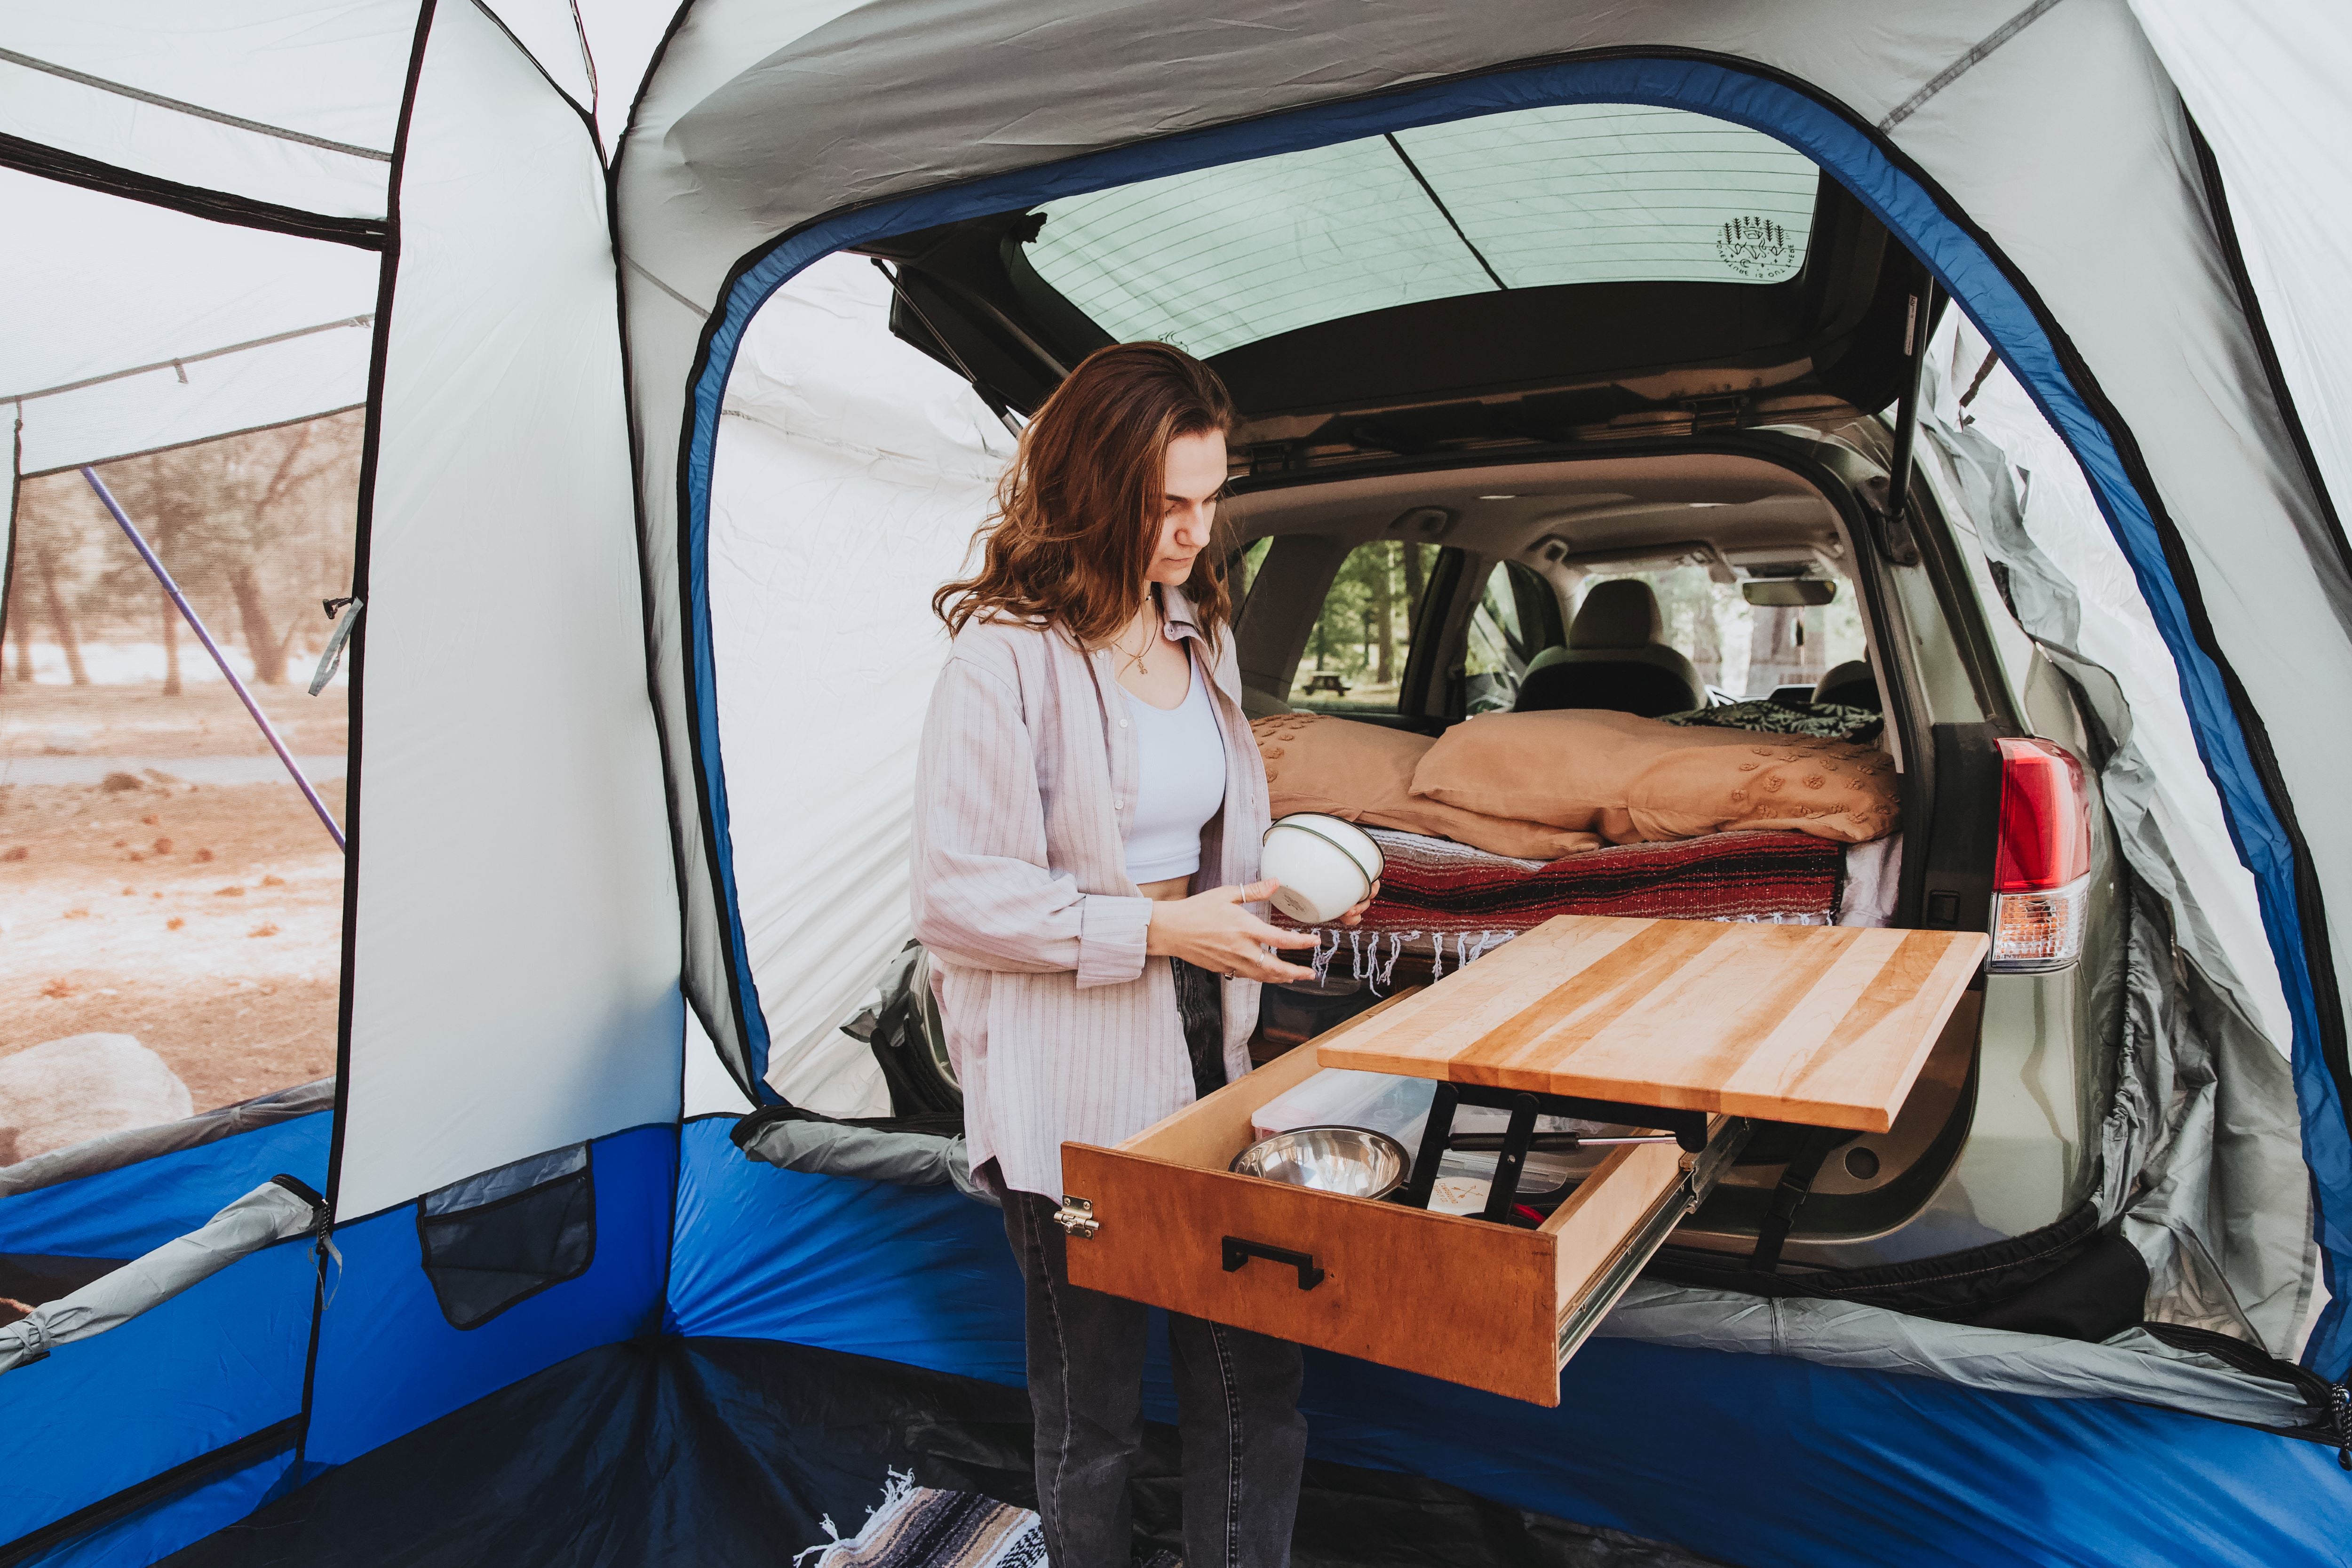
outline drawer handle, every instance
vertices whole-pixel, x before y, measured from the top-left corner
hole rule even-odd
[[[1313,1289],[1326,1279],[1326,1271],[1316,1265],[1311,1254],[1271,1246],[1230,1236],[1222,1237],[1223,1268],[1228,1273],[1240,1271],[1253,1257],[1297,1269],[1297,1288],[1302,1291]]]

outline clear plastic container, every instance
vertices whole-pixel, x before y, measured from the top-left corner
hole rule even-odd
[[[1417,1149],[1435,1089],[1434,1080],[1350,1069],[1324,1068],[1258,1108],[1253,1116],[1253,1135],[1259,1140],[1302,1127],[1335,1125],[1356,1127],[1388,1134],[1411,1152]]]

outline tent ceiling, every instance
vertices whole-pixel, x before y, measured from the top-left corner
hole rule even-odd
[[[596,81],[590,66],[583,20],[567,0],[483,0],[483,8],[498,19],[553,84],[585,113],[596,100]]]
[[[353,405],[364,400],[370,335],[363,325],[376,309],[379,258],[373,251],[228,225],[0,169],[0,205],[11,216],[0,251],[0,298],[42,304],[0,315],[0,400],[24,418],[22,466],[28,472],[119,456]]]
[[[323,7],[283,0],[240,0],[193,9],[155,0],[131,0],[104,6],[16,6],[0,27],[0,132],[138,174],[336,217],[376,217],[385,213],[390,155],[415,17],[415,0],[366,0]]]

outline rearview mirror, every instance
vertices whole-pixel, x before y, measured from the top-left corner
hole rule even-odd
[[[1742,595],[1750,605],[1760,607],[1810,607],[1829,605],[1834,598],[1838,588],[1835,581],[1815,578],[1773,578],[1748,580],[1741,584]]]

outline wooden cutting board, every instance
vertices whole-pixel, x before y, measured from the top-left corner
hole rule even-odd
[[[1554,918],[1321,1047],[1322,1065],[1670,1109],[1696,1110],[1861,1131],[1887,1131],[1949,1015],[1979,967],[1989,944],[1984,933],[1569,916]]]

